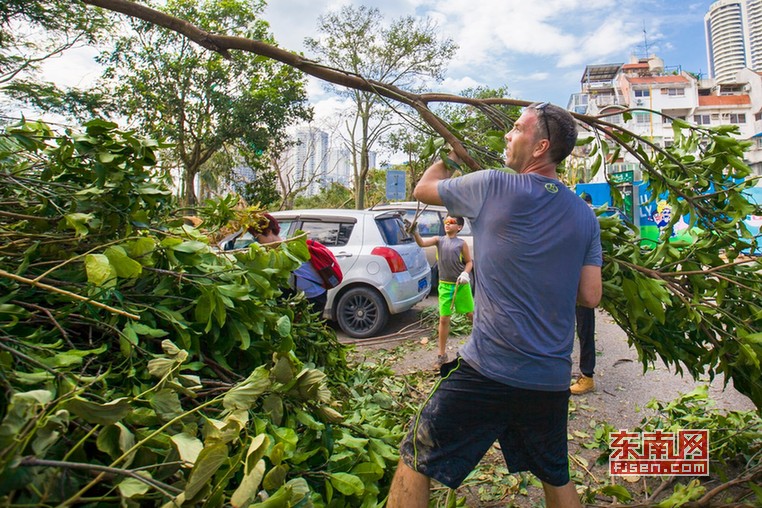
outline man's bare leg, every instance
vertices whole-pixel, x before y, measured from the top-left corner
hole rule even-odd
[[[543,486],[545,494],[546,508],[581,508],[581,504],[579,496],[576,491],[574,483],[572,481],[561,487],[555,487],[543,482]]]
[[[391,485],[388,501],[386,507],[389,508],[427,508],[429,500],[430,479],[426,476],[417,472],[406,465],[400,460]]]

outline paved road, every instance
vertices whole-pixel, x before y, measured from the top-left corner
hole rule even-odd
[[[423,308],[437,304],[437,296],[430,296],[425,299],[409,310],[402,313],[390,316],[389,320],[386,326],[378,336],[385,336],[397,333],[419,320],[419,313]],[[345,342],[354,340],[343,332],[336,323],[332,323],[332,326],[336,331],[337,336],[340,341]]]
[[[687,375],[681,376],[661,363],[657,363],[644,373],[634,348],[629,348],[626,335],[606,312],[598,310],[596,314],[596,392],[572,398],[581,404],[580,416],[598,420],[604,420],[618,428],[632,428],[647,414],[652,413],[643,406],[652,399],[667,402],[704,384],[709,385],[709,396],[715,401],[718,408],[726,410],[753,410],[754,406],[748,398],[735,391],[731,382],[726,389],[721,375],[710,383],[707,377],[697,382]],[[434,339],[425,344],[420,343],[420,337],[413,337],[407,343],[406,356],[397,360],[394,369],[401,374],[431,368],[435,360]],[[429,297],[411,310],[391,318],[383,334],[391,334],[418,320],[419,309],[437,303],[436,297]],[[448,343],[448,352],[451,358],[465,341],[465,337],[451,337]],[[578,341],[575,341],[575,349],[573,353],[573,371],[578,372]],[[372,347],[394,348],[401,343],[396,342],[383,346],[367,346]],[[346,335],[338,333],[340,340],[347,340]]]

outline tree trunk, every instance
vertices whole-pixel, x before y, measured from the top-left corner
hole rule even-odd
[[[196,206],[198,202],[195,192],[195,178],[198,173],[198,169],[186,167],[184,171],[184,188],[185,186],[184,192],[183,205],[191,207]]]

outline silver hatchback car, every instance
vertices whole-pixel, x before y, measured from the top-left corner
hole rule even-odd
[[[397,211],[401,213],[403,220],[412,221],[418,212],[418,226],[419,234],[424,238],[444,235],[444,220],[448,214],[446,207],[437,205],[428,205],[412,201],[378,204],[368,210],[376,210]],[[432,292],[436,292],[438,284],[438,274],[437,251],[436,245],[425,249],[427,258],[432,270]],[[470,222],[466,218],[464,226],[458,235],[468,244],[472,258],[475,254]],[[472,275],[472,287],[475,287],[477,270],[475,265]]]
[[[298,230],[306,231],[309,238],[317,240],[330,249],[337,258],[343,274],[343,282],[338,286],[328,291],[324,317],[338,322],[339,327],[348,335],[357,338],[367,338],[378,334],[385,326],[390,315],[408,310],[427,296],[431,286],[431,271],[424,252],[407,232],[399,213],[394,211],[374,211],[335,209],[306,209],[271,212],[281,225],[281,238],[290,238]],[[225,240],[231,244],[219,245],[223,250],[242,248],[255,241],[247,232]]]

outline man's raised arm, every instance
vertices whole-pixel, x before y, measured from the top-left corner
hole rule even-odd
[[[442,160],[438,160],[425,171],[415,188],[413,194],[416,199],[424,203],[434,205],[442,205],[443,203],[439,195],[437,187],[439,181],[452,177],[452,172],[445,164]],[[447,158],[458,164],[462,163],[457,156],[452,151]]]

